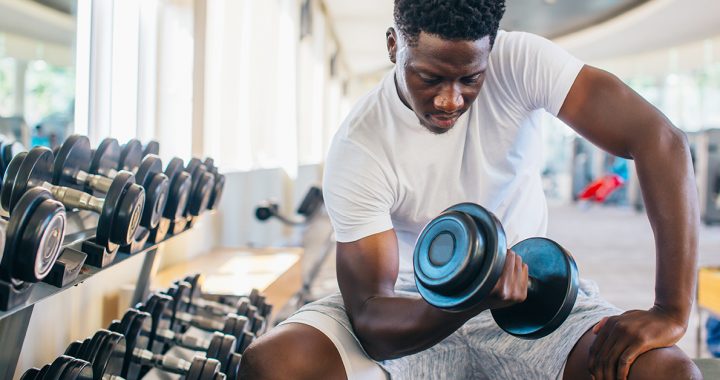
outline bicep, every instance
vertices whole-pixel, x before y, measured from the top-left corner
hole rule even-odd
[[[587,65],[582,68],[571,88],[557,116],[581,135],[608,152],[620,157],[633,158],[633,153],[643,141],[652,140],[654,135],[671,125],[659,111],[616,77],[608,72]]]
[[[337,243],[337,275],[340,288],[348,312],[351,316],[355,312],[359,312],[367,299],[380,295],[392,295],[394,291],[394,286],[397,279],[399,264],[397,238],[394,229],[377,233],[352,242]]]

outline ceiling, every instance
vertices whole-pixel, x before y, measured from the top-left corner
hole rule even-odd
[[[386,69],[390,63],[386,60],[385,31],[392,23],[393,0],[368,0],[358,1],[336,0],[323,0],[339,42],[346,62],[353,73],[360,75]],[[604,21],[646,2],[645,0],[507,0],[505,16],[500,27],[506,30],[524,30],[552,38],[564,35]]]

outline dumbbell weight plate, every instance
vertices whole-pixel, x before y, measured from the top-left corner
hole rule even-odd
[[[134,177],[130,172],[121,171],[115,177],[105,198],[103,208],[98,223],[96,237],[98,244],[107,245],[110,243],[121,245],[129,245],[135,233],[141,216],[144,204],[144,191],[134,183]]]
[[[39,375],[40,373],[40,369],[36,368],[31,368],[27,370],[26,370],[20,378],[20,380],[40,380]]]
[[[219,174],[215,175],[214,187],[207,206],[208,209],[212,210],[216,209],[220,202],[222,198],[223,193],[225,184],[225,175]]]
[[[232,354],[226,369],[224,371],[226,375],[228,380],[239,380],[239,373],[242,356],[239,354]]]
[[[151,155],[149,154],[159,155],[160,146],[158,142],[153,140],[154,141],[149,141],[145,146],[143,152],[143,156],[144,156]]]
[[[20,198],[31,188],[40,186],[45,182],[50,182],[52,169],[53,157],[51,150],[48,147],[36,146],[29,151],[20,165],[11,190],[10,209],[14,209]]]
[[[192,187],[191,177],[189,173],[181,172],[175,175],[175,179],[171,177],[169,195],[163,215],[166,218],[174,221],[181,218],[187,206],[189,200]]]
[[[93,361],[95,356],[100,348],[102,341],[107,337],[107,333],[102,330],[99,330],[93,335],[88,344],[81,348],[78,358],[91,362]]]
[[[177,157],[173,157],[167,165],[165,170],[165,174],[171,179],[179,172],[183,171],[184,165],[183,160]]]
[[[236,351],[237,345],[237,341],[235,337],[231,335],[223,335],[222,343],[219,349],[218,353],[215,358],[219,360],[221,365],[220,368],[221,372],[226,372],[232,355]]]
[[[143,148],[142,144],[139,140],[135,139],[131,139],[122,147],[120,157],[119,163],[118,170],[125,170],[133,172],[138,168],[143,158]]]
[[[145,201],[145,193],[142,187],[133,183],[127,189],[122,199],[121,207],[116,210],[117,216],[115,220],[120,222],[119,225],[123,228],[117,228],[117,224],[113,230],[116,233],[115,240],[125,239],[129,245],[133,241],[142,217]]]
[[[93,373],[92,366],[87,362],[83,360],[79,359],[74,359],[69,363],[67,364],[61,376],[61,380],[93,380]]]
[[[210,157],[206,157],[205,161],[203,163],[208,170],[211,171],[215,168],[214,163],[214,159]]]
[[[22,152],[15,157],[14,157],[8,166],[4,176],[2,189],[0,191],[0,203],[5,210],[11,213],[12,212],[11,207],[12,192],[16,182],[19,169],[27,154],[27,152]]]
[[[89,173],[109,177],[114,172],[119,165],[121,149],[117,140],[113,138],[105,138],[98,146],[93,154],[89,169]]]
[[[205,365],[206,359],[199,356],[196,356],[192,359],[190,368],[186,376],[185,375],[185,380],[201,380],[202,372],[203,374],[203,369]]]
[[[200,380],[211,380],[215,379],[215,375],[220,371],[220,362],[217,360],[207,358],[205,362],[200,376]]]
[[[123,359],[126,348],[124,335],[114,332],[110,332],[104,340],[99,350],[93,360],[93,372],[106,375],[112,375],[119,376],[122,371]]]
[[[525,302],[500,309],[491,310],[494,319],[503,330],[517,337],[528,339],[536,339],[546,336],[558,328],[568,317],[576,300],[579,283],[578,269],[572,256],[556,242],[545,238],[531,238],[522,241],[511,248],[519,256],[528,267],[529,275],[539,287],[534,291],[528,291],[528,296]]]
[[[65,140],[54,159],[52,177],[52,183],[59,186],[69,187],[77,190],[86,191],[85,186],[77,183],[75,179],[79,171],[88,172],[92,156],[90,142],[86,136],[76,135],[72,135]]]
[[[69,344],[64,353],[64,355],[70,356],[73,357],[77,357],[79,353],[79,351],[82,345],[82,341],[75,341]]]
[[[219,359],[220,350],[224,339],[224,335],[218,332],[214,332],[212,336],[210,343],[206,352],[206,355],[208,358]]]
[[[153,155],[149,155],[144,157],[138,169],[136,176],[137,183],[144,187],[146,192],[146,201],[145,208],[141,222],[142,225],[152,229],[156,228],[159,222],[166,205],[168,197],[169,183],[167,176],[162,173],[162,160],[157,156]]]
[[[62,355],[55,359],[52,364],[51,363],[46,373],[41,377],[44,380],[59,380],[65,367],[74,359],[68,356]]]
[[[191,192],[192,196],[191,200],[188,204],[187,210],[187,214],[193,216],[199,216],[206,210],[213,190],[214,183],[214,179],[213,175],[202,169],[196,169],[195,173],[199,178],[196,185]]]
[[[16,142],[2,144],[2,148],[1,149],[0,154],[2,154],[2,167],[3,173],[13,158],[18,154],[26,150],[24,146],[20,142],[14,141]]]
[[[490,293],[500,276],[506,256],[506,247],[505,234],[501,224],[494,215],[480,206],[472,203],[461,203],[447,209],[425,226],[418,238],[413,257],[416,283],[419,292],[426,301],[436,307],[456,311],[466,310],[476,305]]]
[[[11,270],[12,277],[23,281],[38,282],[48,275],[60,252],[64,237],[65,219],[64,207],[58,202],[53,200],[50,192],[42,188],[32,188],[21,197],[10,216],[5,234],[6,239],[3,260]]]

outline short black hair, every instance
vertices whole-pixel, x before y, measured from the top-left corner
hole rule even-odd
[[[449,40],[467,40],[472,41],[480,39],[486,36],[490,36],[490,43],[493,44],[498,30],[500,21],[505,11],[505,0],[395,0],[394,9],[394,20],[396,26],[410,44],[415,44],[421,31]]]

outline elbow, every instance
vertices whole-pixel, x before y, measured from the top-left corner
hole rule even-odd
[[[673,125],[668,120],[663,120],[660,128],[656,128],[652,135],[638,136],[639,140],[632,150],[630,156],[635,159],[648,154],[655,156],[660,155],[668,157],[682,158],[686,158],[689,162],[691,158],[690,147],[687,136],[684,132]]]
[[[391,339],[383,334],[379,333],[379,328],[372,318],[364,318],[361,316],[356,319],[352,319],[353,328],[356,335],[363,348],[369,357],[376,361],[381,361],[395,359],[404,356],[393,345]]]

